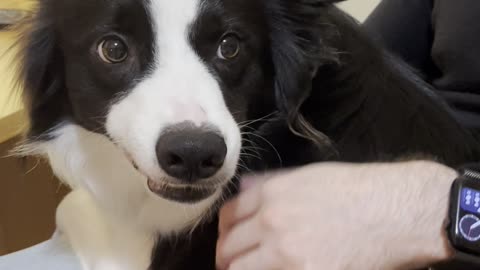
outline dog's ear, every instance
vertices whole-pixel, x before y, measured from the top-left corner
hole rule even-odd
[[[296,134],[311,140],[316,143],[319,147],[333,149],[333,146],[328,137],[311,126],[301,113],[301,107],[312,91],[312,81],[318,69],[323,65],[340,62],[336,50],[328,46],[326,40],[335,26],[328,21],[328,14],[334,2],[340,2],[333,0],[266,0],[270,29],[271,50],[275,76],[276,101],[279,110],[286,115],[291,130]]]
[[[59,121],[60,112],[65,108],[61,105],[66,103],[66,95],[64,90],[63,57],[56,38],[52,18],[41,9],[29,15],[19,27],[20,37],[17,43],[19,47],[18,59],[18,83],[23,92],[24,103],[30,117],[30,128],[26,137],[37,137],[43,135],[52,125],[52,123]]]

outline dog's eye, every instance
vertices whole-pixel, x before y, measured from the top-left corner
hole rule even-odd
[[[120,63],[126,60],[128,56],[128,47],[120,38],[116,37],[110,37],[105,39],[99,44],[98,49],[98,53],[101,59],[105,62],[111,64]]]
[[[232,34],[231,34],[222,38],[220,45],[217,52],[217,56],[222,59],[225,60],[231,60],[238,56],[240,52],[240,42],[238,37]]]

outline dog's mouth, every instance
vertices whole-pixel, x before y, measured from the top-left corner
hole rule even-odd
[[[175,184],[171,183],[163,182],[159,182],[149,179],[148,180],[148,187],[150,191],[159,196],[165,199],[177,202],[184,203],[196,203],[206,199],[212,196],[217,190],[217,188],[213,186],[211,187],[204,185]]]
[[[132,166],[141,174],[147,179],[147,185],[149,190],[154,194],[165,199],[181,203],[197,203],[210,197],[217,191],[218,187],[213,185],[189,184],[184,184],[174,183],[166,181],[157,181],[153,180],[140,170],[138,166],[132,159],[130,159]]]

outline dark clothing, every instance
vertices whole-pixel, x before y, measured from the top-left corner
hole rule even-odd
[[[392,53],[404,60],[420,73],[424,80],[433,86],[438,94],[444,98],[454,110],[455,116],[463,125],[471,129],[476,135],[480,134],[480,0],[383,0],[377,8],[365,22],[364,26],[369,33]],[[443,266],[436,267],[435,269],[462,270],[469,270],[480,269],[476,266],[455,261]]]
[[[403,59],[417,70],[423,78],[435,88],[442,97],[451,105],[462,124],[469,128],[480,130],[480,0],[384,0],[363,25],[375,39],[379,41],[393,53]]]

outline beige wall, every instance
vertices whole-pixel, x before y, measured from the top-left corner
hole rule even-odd
[[[16,63],[16,47],[13,46],[15,43],[18,37],[17,33],[5,30],[0,32],[0,143],[12,138],[16,135],[25,127],[26,123],[21,111],[21,104],[19,94],[20,90],[14,88],[15,83]],[[0,9],[29,9],[34,5],[36,0],[0,0]]]
[[[14,78],[15,68],[15,62],[14,62],[16,50],[12,46],[18,37],[14,32],[0,31],[0,83],[1,81],[0,90],[0,119],[1,119],[14,113],[20,109],[18,97],[14,95],[13,87],[14,83],[12,80]],[[0,0],[0,9],[26,9],[31,8],[35,1],[29,0]]]
[[[339,4],[340,8],[341,7],[351,14],[360,21],[363,22],[364,20],[370,13],[378,4],[381,0],[350,0]]]
[[[0,31],[0,102],[0,120],[18,111],[20,107],[19,103],[18,90],[16,91],[14,90],[15,64],[16,49],[12,47],[17,37],[15,33],[11,32],[4,31]]]
[[[0,120],[16,112],[20,109],[19,100],[18,96],[15,95],[14,87],[15,61],[14,62],[16,50],[13,46],[18,37],[16,33],[5,31],[0,31],[0,83],[1,81],[0,90]],[[27,9],[32,5],[33,1],[21,0],[0,0],[0,9]]]

